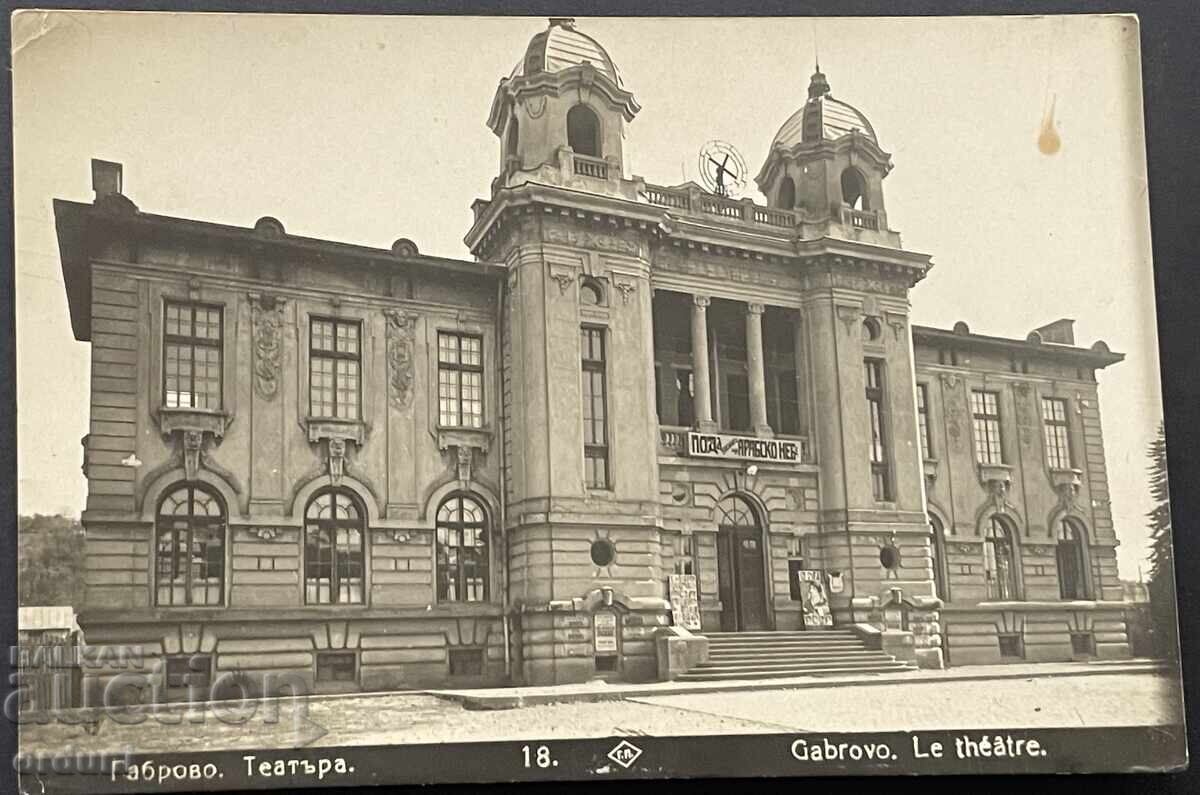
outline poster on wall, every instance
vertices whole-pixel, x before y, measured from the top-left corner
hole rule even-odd
[[[617,635],[617,621],[615,613],[608,611],[602,611],[594,614],[594,649],[597,654],[612,654],[618,652]]]
[[[669,579],[669,594],[673,624],[689,630],[701,630],[701,625],[696,574],[670,574]]]
[[[804,629],[829,628],[833,626],[833,621],[824,573],[818,570],[800,569],[795,572],[801,596]]]

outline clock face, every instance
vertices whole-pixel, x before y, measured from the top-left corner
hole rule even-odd
[[[711,140],[701,148],[699,156],[699,171],[705,187],[712,192],[722,196],[739,197],[746,187],[747,170],[745,161],[733,146],[723,141]]]

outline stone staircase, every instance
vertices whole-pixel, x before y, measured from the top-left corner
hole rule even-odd
[[[882,651],[869,649],[852,630],[829,630],[761,632],[728,632],[704,633],[710,642],[708,660],[680,675],[679,681],[710,681],[822,675],[897,672],[916,670],[915,664],[898,661],[895,657]]]

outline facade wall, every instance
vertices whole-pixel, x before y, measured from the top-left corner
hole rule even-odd
[[[946,635],[951,664],[1002,661],[997,636],[1009,632],[1020,636],[1025,660],[1065,660],[1081,656],[1071,651],[1071,633],[1092,632],[1097,656],[1126,656],[1128,651],[1120,605],[1121,591],[1115,564],[1116,537],[1112,521],[1098,405],[1098,386],[1093,368],[1050,350],[1042,355],[981,350],[968,339],[959,344],[917,345],[916,382],[926,388],[931,455],[924,462],[929,512],[945,530],[942,544]],[[976,461],[970,400],[972,389],[995,392],[998,396],[1003,461],[1010,480],[999,493]],[[1017,594],[1003,602],[987,592],[984,538],[992,515],[1002,516],[1013,528]],[[1057,551],[1059,524],[1066,517],[1085,531],[1085,600],[1063,600]],[[1050,468],[1042,409],[1043,397],[1066,400],[1071,472]]]
[[[227,250],[216,244],[171,243],[144,239],[134,255],[128,245],[111,245],[92,261],[92,417],[85,444],[88,607],[83,617],[89,643],[137,643],[156,654],[175,655],[197,650],[213,654],[214,677],[230,670],[292,672],[314,685],[314,653],[329,646],[339,624],[345,647],[355,652],[361,686],[404,686],[447,679],[449,650],[461,645],[482,649],[484,666],[466,681],[494,681],[504,676],[504,651],[499,619],[505,570],[501,546],[491,554],[487,602],[439,602],[436,584],[435,514],[442,498],[457,492],[470,493],[498,519],[499,454],[489,440],[498,422],[495,381],[485,379],[483,429],[441,428],[438,423],[438,331],[464,332],[481,336],[484,371],[491,380],[496,372],[494,293],[489,280],[448,275],[417,279],[390,264],[288,260]],[[172,429],[180,414],[163,405],[163,306],[165,300],[219,307],[222,312],[221,409],[207,412],[194,481],[211,490],[223,502],[227,526],[219,606],[164,606],[156,601],[155,517],[164,494],[189,477],[181,431]],[[305,605],[303,521],[308,500],[321,489],[336,486],[357,500],[365,514],[363,603],[359,605]],[[352,320],[361,323],[361,422],[349,424],[362,443],[348,442],[340,479],[333,475],[328,440],[314,437],[309,404],[309,324],[312,317]],[[198,636],[196,650],[171,639],[185,630]],[[465,469],[457,447],[471,445]],[[275,620],[261,621],[266,607]]]

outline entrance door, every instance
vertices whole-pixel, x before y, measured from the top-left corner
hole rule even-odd
[[[766,605],[766,589],[762,529],[750,505],[741,497],[731,496],[719,502],[717,514],[719,524],[718,543],[718,572],[719,594],[722,604],[721,627],[723,631],[750,631],[770,629]]]

